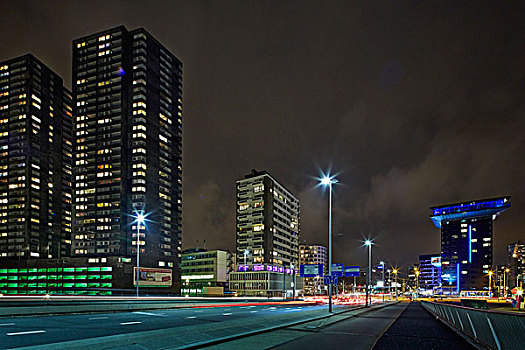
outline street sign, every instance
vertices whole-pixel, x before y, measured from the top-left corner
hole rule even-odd
[[[313,277],[322,276],[323,274],[323,264],[308,264],[304,265],[300,265],[300,277]]]
[[[359,277],[360,275],[360,266],[346,266],[344,270],[345,270],[345,277]]]
[[[343,264],[341,263],[332,263],[331,274],[332,276],[343,277]]]
[[[324,284],[327,285],[333,284],[337,284],[337,276],[333,276],[325,275],[324,278]]]

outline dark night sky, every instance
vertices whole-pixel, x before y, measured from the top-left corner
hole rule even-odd
[[[124,23],[128,29],[144,27],[184,62],[184,248],[206,239],[208,248],[235,249],[235,181],[254,168],[267,170],[301,199],[301,236],[309,242],[327,244],[327,193],[316,187],[314,178],[324,168],[339,173],[340,186],[335,187],[335,260],[358,264],[366,262],[366,252],[360,241],[366,236],[375,237],[374,257],[402,266],[415,262],[419,254],[439,252],[439,232],[430,221],[428,206],[511,194],[513,206],[495,222],[495,263],[503,263],[506,243],[525,238],[525,13],[522,1],[261,1],[150,1],[0,1],[0,61],[31,52],[64,77],[67,87],[71,86],[71,40]]]

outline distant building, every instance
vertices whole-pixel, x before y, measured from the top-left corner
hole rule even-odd
[[[296,276],[294,286],[294,280],[293,269],[276,266],[262,264],[260,265],[239,265],[238,271],[230,273],[229,280],[229,286],[231,291],[236,291],[239,296],[284,297],[292,297],[294,289],[297,296],[303,287],[302,279]]]
[[[201,296],[212,295],[223,295],[228,279],[228,274],[232,268],[231,263],[231,253],[221,250],[213,250],[209,251],[205,249],[194,248],[183,251],[181,259],[181,280],[182,284],[181,293],[183,295]]]
[[[324,274],[327,274],[328,260],[327,248],[325,246],[317,245],[313,245],[301,244],[299,247],[299,265],[314,264],[321,264],[323,267]],[[312,295],[320,293],[323,283],[319,278],[312,277],[303,278],[304,288],[304,293],[308,295]]]
[[[472,201],[434,207],[430,208],[431,212],[430,216],[436,227],[441,228],[441,257],[442,263],[441,280],[443,292],[459,294],[460,290],[479,290],[488,289],[488,282],[487,275],[493,264],[493,223],[497,216],[510,207],[510,197],[500,197],[500,198]]]
[[[72,177],[72,125],[73,119],[71,93],[63,86],[63,79],[31,54],[0,62],[0,266],[7,266],[6,260],[49,259],[63,258],[70,256],[71,239],[72,201],[71,185]]]
[[[517,241],[507,246],[507,260],[508,266],[510,270],[510,274],[509,287],[522,286],[525,275],[525,242]]]
[[[419,280],[419,285],[421,289],[430,290],[434,291],[441,286],[441,256],[438,252],[437,254],[421,255],[419,257],[419,269],[420,273]]]
[[[289,267],[298,263],[299,215],[299,201],[293,194],[277,181],[266,171],[258,172],[253,170],[251,174],[245,176],[245,178],[237,181],[237,215],[236,219],[237,235],[237,260],[238,264],[244,263],[244,254],[247,249],[246,263],[250,265],[255,264],[269,264]]]

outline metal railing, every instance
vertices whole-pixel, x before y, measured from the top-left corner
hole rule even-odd
[[[525,315],[505,312],[480,310],[446,304],[422,301],[422,306],[437,317],[444,321],[485,348],[499,350],[525,349]]]

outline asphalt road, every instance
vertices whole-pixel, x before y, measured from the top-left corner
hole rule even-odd
[[[302,306],[276,305],[269,305],[253,306],[221,307],[142,311],[113,313],[83,314],[79,315],[22,317],[0,318],[0,348],[4,349],[47,344],[126,334],[145,334],[149,331],[170,330],[171,334],[176,334],[180,330],[178,336],[179,344],[189,343],[197,339],[187,331],[199,332],[215,327],[216,333],[225,335],[237,326],[241,332],[242,325],[251,324],[257,326],[273,325],[280,322],[284,323],[308,317],[313,314],[318,315],[327,306],[309,305]],[[152,348],[159,348],[166,345],[150,343]],[[216,329],[219,324],[221,329]],[[91,349],[97,348],[90,346]]]

